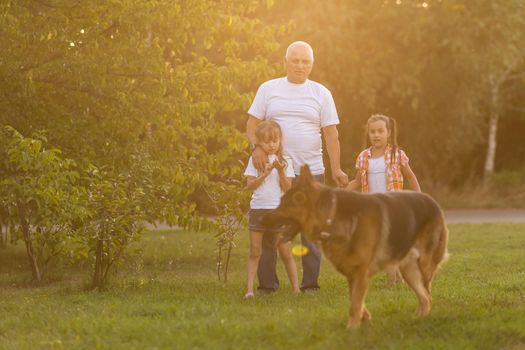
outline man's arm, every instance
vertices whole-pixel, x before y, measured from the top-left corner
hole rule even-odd
[[[342,170],[340,164],[340,145],[338,137],[338,131],[336,125],[330,125],[322,128],[322,129],[331,166],[332,176],[338,187],[343,187],[347,186],[349,182],[348,177]]]
[[[261,148],[256,146],[252,151],[252,155],[253,163],[256,169],[261,172],[265,169],[265,166],[267,162],[267,156],[265,152]],[[249,116],[246,127],[246,132],[248,140],[251,145],[256,145],[257,139],[255,135],[256,126],[263,121],[250,115]]]
[[[255,134],[255,130],[256,130],[258,124],[259,124],[263,121],[261,120],[250,115],[249,114],[246,126],[246,132],[248,140],[250,144],[256,144],[257,142]]]

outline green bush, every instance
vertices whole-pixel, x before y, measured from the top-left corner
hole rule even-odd
[[[86,206],[86,190],[78,185],[80,175],[73,160],[61,157],[60,149],[45,149],[45,139],[41,137],[25,138],[10,126],[1,126],[0,131],[0,202],[5,222],[9,227],[14,242],[20,240],[24,241],[33,277],[39,283],[42,279],[42,268],[54,257],[71,257],[77,254],[78,241],[76,221],[81,221],[89,215]]]

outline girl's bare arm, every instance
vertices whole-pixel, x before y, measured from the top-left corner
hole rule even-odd
[[[416,176],[408,164],[406,165],[401,165],[401,170],[403,174],[403,176],[407,179],[409,186],[410,189],[421,193],[421,189]]]
[[[273,163],[274,168],[276,168],[278,172],[280,188],[281,188],[282,192],[284,192],[288,191],[291,187],[292,182],[292,178],[287,177],[286,174],[287,164],[286,162],[282,163],[277,160],[276,159]]]
[[[264,171],[261,175],[257,177],[251,176],[246,176],[247,182],[246,189],[253,191],[257,189],[264,181],[266,178],[270,173],[272,169],[273,168],[271,164],[266,164],[266,167]]]

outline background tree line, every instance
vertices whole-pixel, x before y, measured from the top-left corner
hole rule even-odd
[[[295,19],[295,29],[282,41],[282,45],[294,39],[303,38],[312,43],[316,52],[316,60],[312,78],[326,83],[333,91],[342,121],[340,128],[343,135],[343,162],[349,169],[362,143],[362,125],[371,113],[385,113],[399,120],[402,144],[409,152],[418,174],[427,186],[459,188],[473,181],[482,179],[489,180],[496,171],[513,171],[524,174],[525,145],[521,140],[525,130],[523,94],[525,80],[525,20],[521,14],[525,8],[523,1],[414,1],[408,0],[364,1],[291,1],[277,2],[270,17],[277,22],[291,18]]]
[[[246,200],[241,176],[247,156],[244,133],[245,113],[260,82],[284,74],[282,63],[285,49],[292,40],[306,40],[313,45],[316,56],[313,78],[332,89],[341,119],[342,166],[353,176],[354,159],[362,146],[364,122],[371,113],[385,113],[399,120],[401,142],[426,190],[436,195],[482,183],[510,206],[525,202],[523,178],[525,153],[524,133],[525,33],[524,5],[520,0],[476,1],[337,1],[289,0],[281,1],[203,0],[157,1],[121,0],[82,2],[70,0],[7,0],[0,3],[0,127],[0,204],[2,243],[24,241],[34,279],[40,280],[47,261],[83,262],[93,268],[93,286],[101,286],[130,243],[140,239],[144,222],[161,220],[176,225],[197,228],[216,227],[219,251],[230,251],[237,227],[228,217],[242,218]],[[219,220],[209,222],[198,213],[219,215]]]

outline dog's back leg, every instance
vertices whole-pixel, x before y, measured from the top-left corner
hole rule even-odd
[[[414,291],[419,301],[418,311],[418,315],[422,316],[426,315],[430,312],[431,306],[431,302],[430,295],[425,285],[423,275],[418,260],[418,254],[411,251],[403,260],[400,264],[400,270],[403,277],[407,283]]]

